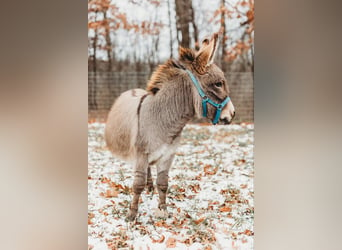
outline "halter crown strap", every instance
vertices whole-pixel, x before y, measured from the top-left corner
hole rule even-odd
[[[209,103],[216,108],[216,113],[213,121],[212,121],[214,125],[218,123],[223,107],[225,107],[230,100],[230,97],[226,97],[224,101],[222,103],[218,104],[206,96],[200,85],[200,84],[194,75],[190,71],[186,69],[186,71],[190,77],[196,88],[202,100],[203,117],[207,117],[207,103]]]
[[[206,96],[200,85],[200,84],[193,74],[188,70],[186,68],[186,71],[190,77],[192,81],[196,87],[199,93],[199,94],[202,98],[206,97]]]

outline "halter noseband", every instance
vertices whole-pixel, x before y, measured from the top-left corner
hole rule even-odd
[[[199,94],[202,99],[203,117],[206,117],[207,119],[207,102],[216,108],[216,113],[213,121],[212,122],[214,125],[218,123],[222,110],[227,104],[230,100],[230,97],[226,97],[222,103],[218,104],[212,100],[205,94],[196,78],[190,71],[186,69],[186,71],[190,77],[195,86],[198,91]]]

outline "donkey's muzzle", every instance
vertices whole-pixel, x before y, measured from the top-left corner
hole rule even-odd
[[[232,116],[231,119],[229,119],[226,117],[222,119],[219,119],[219,124],[226,125],[230,124],[235,116],[235,111],[234,111]]]

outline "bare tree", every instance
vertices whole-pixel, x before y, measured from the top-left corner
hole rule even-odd
[[[190,5],[191,17],[191,21],[194,32],[194,37],[195,49],[199,51],[200,45],[198,38],[198,30],[195,20],[195,14],[194,9],[191,3]]]
[[[173,39],[172,30],[171,15],[171,7],[170,0],[168,0],[168,19],[169,23],[170,39],[170,58],[174,57],[173,56]]]
[[[189,30],[191,19],[191,15],[190,10],[191,12],[192,1],[190,0],[175,0],[176,18],[176,22],[177,34],[178,44],[183,47],[189,48],[190,46],[190,34]],[[180,38],[180,34],[181,36],[181,41]]]
[[[112,71],[112,66],[113,62],[112,55],[113,52],[112,43],[110,36],[110,22],[107,17],[107,10],[109,9],[105,9],[103,10],[104,24],[105,35],[106,45],[107,58],[108,60],[107,71],[110,72]]]
[[[91,97],[89,100],[91,109],[97,109],[96,95],[97,77],[97,50],[98,34],[98,30],[97,26],[94,30],[93,45],[92,43],[93,51],[92,61],[93,65],[93,82],[91,86],[90,85],[91,93]],[[95,12],[95,24],[97,21],[97,16],[98,12],[96,10]]]
[[[97,70],[97,48],[98,44],[97,46],[98,36],[98,30],[97,26],[94,30],[94,34],[93,41],[92,45],[93,49],[92,61],[93,65],[93,71],[96,72]],[[97,10],[95,13],[95,23],[97,20]]]
[[[227,71],[227,63],[225,59],[225,55],[227,50],[227,45],[226,41],[227,39],[226,22],[225,23],[226,18],[225,11],[224,12],[225,6],[225,0],[221,0],[221,7],[220,5],[221,11],[221,17],[220,21],[221,27],[222,36],[221,59],[221,67],[223,71]]]

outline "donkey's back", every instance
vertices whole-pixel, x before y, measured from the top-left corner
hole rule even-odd
[[[142,89],[133,89],[125,92],[120,95],[112,106],[111,110],[108,115],[106,127],[105,132],[105,138],[107,146],[112,152],[116,156],[124,160],[132,161],[135,157],[135,150],[134,146],[137,135],[138,129],[138,117],[137,112],[142,96],[148,93]]]

